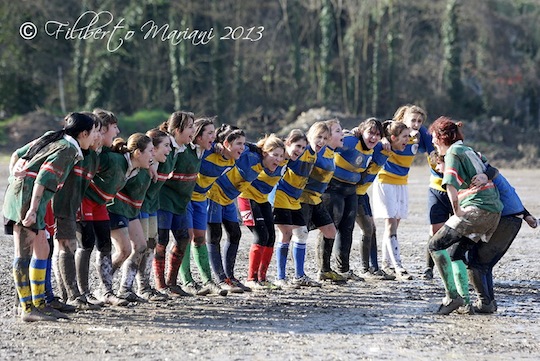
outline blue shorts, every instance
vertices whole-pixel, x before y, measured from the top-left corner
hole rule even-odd
[[[429,188],[428,197],[428,211],[430,224],[445,223],[450,217],[453,213],[452,207],[447,193],[442,191],[431,188]]]
[[[191,228],[204,231],[207,229],[208,207],[208,200],[200,201],[193,201],[193,200],[188,203],[187,209],[188,217],[188,223]]]
[[[157,212],[155,212],[151,214],[144,212],[140,212],[139,216],[137,217],[140,219],[147,219],[151,217],[155,217],[157,216]]]
[[[230,204],[225,206],[223,206],[209,199],[208,202],[208,208],[207,223],[221,223],[225,220],[232,222],[239,222],[238,212],[235,203]]]
[[[187,212],[181,215],[175,214],[169,211],[157,210],[158,226],[159,229],[176,230],[188,229],[188,219]]]
[[[137,219],[137,217],[135,218],[130,219],[122,215],[117,214],[113,213],[109,213],[110,223],[110,229],[112,230],[124,228],[128,227],[131,220]]]

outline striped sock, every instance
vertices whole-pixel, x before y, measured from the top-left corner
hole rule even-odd
[[[30,312],[32,305],[32,294],[30,286],[29,275],[28,277],[30,260],[29,258],[15,258],[13,265],[13,275],[16,289],[19,299],[21,306],[25,312]]]
[[[35,307],[40,308],[44,307],[45,303],[45,289],[47,266],[47,259],[37,259],[33,257],[30,262],[29,272],[30,286],[32,294],[32,301]]]

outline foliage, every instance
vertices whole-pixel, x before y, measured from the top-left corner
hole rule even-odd
[[[411,0],[407,1],[383,0],[348,1],[340,0],[270,0],[266,1],[204,0],[199,1],[146,0],[142,1],[86,0],[25,0],[0,4],[0,112],[2,117],[42,108],[57,112],[60,108],[59,73],[63,73],[67,110],[105,108],[120,114],[132,114],[141,109],[190,110],[197,114],[218,115],[221,122],[233,122],[255,114],[288,114],[290,109],[303,110],[315,106],[326,106],[349,114],[387,118],[403,103],[416,103],[426,108],[431,119],[443,114],[455,117],[472,119],[481,115],[499,116],[524,129],[538,129],[540,124],[540,33],[536,30],[540,16],[540,2],[536,0],[506,1]],[[109,33],[115,25],[123,25],[101,39],[94,37],[83,38],[84,31],[69,33],[67,27],[55,37],[45,34],[45,24],[53,19],[71,26],[87,10],[110,12],[111,20],[102,13],[98,23]],[[18,29],[26,20],[38,25],[39,34],[32,40],[22,40]],[[212,31],[213,39],[204,44],[172,36],[196,34],[202,36]],[[227,32],[227,26],[236,31],[237,39],[220,40]],[[259,27],[264,27],[261,38],[255,41]],[[84,18],[78,26],[88,25],[90,18]],[[157,28],[151,31],[150,20]]]
[[[161,110],[140,110],[129,116],[125,116],[119,115],[119,127],[121,131],[121,135],[126,137],[136,132],[145,132],[150,129],[158,127],[162,123],[167,120],[170,114],[165,112]]]

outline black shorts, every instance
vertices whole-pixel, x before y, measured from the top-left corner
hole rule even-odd
[[[279,224],[288,225],[292,225],[301,227],[306,225],[301,209],[295,210],[286,209],[280,208],[274,208],[273,212],[274,224],[279,225]]]
[[[308,226],[308,230],[312,230],[331,224],[333,224],[333,220],[330,215],[326,207],[321,203],[314,205],[303,203],[301,205],[301,209],[304,219]]]
[[[357,211],[358,215],[365,216],[373,217],[372,210],[370,205],[370,201],[368,193],[363,195],[358,195],[358,209]]]
[[[75,219],[62,218],[55,218],[55,238],[58,239],[70,239],[68,240],[76,239],[77,224]]]
[[[453,213],[452,207],[448,196],[446,192],[440,191],[429,187],[428,198],[428,211],[430,224],[434,224],[445,223],[450,217]]]

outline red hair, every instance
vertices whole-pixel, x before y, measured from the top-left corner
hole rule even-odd
[[[462,134],[459,128],[463,127],[463,122],[455,122],[447,117],[443,116],[434,121],[429,128],[429,133],[431,134],[435,133],[436,136],[444,145],[449,146],[457,141],[464,139]]]

